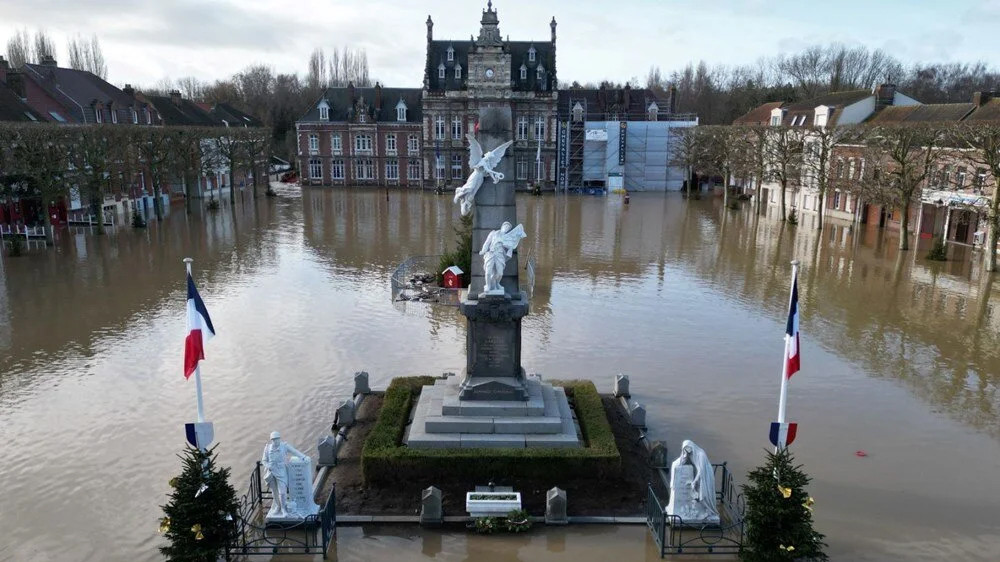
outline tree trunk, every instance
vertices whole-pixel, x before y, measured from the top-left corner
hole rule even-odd
[[[725,208],[728,208],[729,185],[730,179],[730,174],[728,171],[724,173],[724,181],[723,204]]]
[[[684,183],[686,192],[685,194],[687,199],[690,199],[691,193],[692,173],[690,165],[687,170],[687,176]]]
[[[1000,237],[1000,194],[1000,188],[995,188],[988,217],[989,228],[985,250],[985,267],[987,272],[992,272],[996,271],[997,264],[996,251],[998,240]]]
[[[44,218],[43,223],[45,231],[46,246],[54,246],[54,240],[51,217],[51,205],[47,204],[47,200],[43,198],[42,202]],[[25,228],[27,228],[27,224],[25,221]]]
[[[899,251],[905,251],[909,249],[908,235],[910,202],[909,198],[906,198],[903,203],[902,214],[900,225],[900,234]]]
[[[235,208],[235,193],[234,176],[232,167],[231,165],[228,172],[230,187],[230,206]]]
[[[103,221],[103,198],[99,195],[93,195],[91,201],[91,212],[97,217],[97,234],[101,235],[105,234],[105,229]]]
[[[823,226],[826,200],[826,187],[825,182],[821,180],[819,183],[818,194],[819,199],[818,202],[818,208],[816,228],[818,230],[822,230]]]
[[[780,220],[784,222],[787,218],[786,207],[786,184],[787,182],[783,177],[780,181],[780,186],[781,190],[780,197]]]
[[[756,183],[755,210],[756,215],[760,215],[761,211],[762,203],[761,199],[762,197],[762,186],[763,176],[762,172],[757,174]]]

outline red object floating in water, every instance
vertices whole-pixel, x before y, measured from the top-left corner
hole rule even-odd
[[[866,452],[862,450],[858,450],[855,454],[859,457],[864,457],[868,456]]]

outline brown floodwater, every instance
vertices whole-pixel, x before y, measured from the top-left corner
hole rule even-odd
[[[769,423],[775,417],[791,259],[801,259],[802,371],[790,381],[788,415],[800,425],[793,452],[813,478],[816,523],[834,560],[996,560],[1000,551],[1000,315],[1000,284],[983,275],[971,248],[953,248],[949,263],[926,262],[923,249],[899,254],[893,234],[832,224],[818,237],[808,224],[783,228],[772,218],[721,209],[716,200],[686,201],[675,195],[634,194],[628,207],[620,199],[579,196],[518,197],[518,212],[528,234],[520,254],[537,260],[532,312],[523,322],[523,361],[527,370],[551,378],[589,378],[609,390],[614,373],[630,374],[634,396],[646,405],[654,438],[666,439],[673,455],[684,438],[699,442],[715,462],[727,461],[739,478],[763,459]],[[220,454],[240,491],[271,429],[306,451],[329,426],[335,404],[351,394],[353,371],[368,370],[374,387],[384,387],[393,376],[459,371],[464,364],[464,320],[455,308],[391,304],[388,276],[406,256],[438,254],[452,244],[457,212],[447,195],[316,189],[188,217],[179,211],[144,230],[123,229],[104,236],[62,230],[54,248],[0,261],[0,517],[0,560],[159,560],[157,523],[184,441],[182,424],[195,418],[194,384],[182,377],[185,299],[182,257],[193,256],[196,278],[219,335],[207,347],[203,373],[206,416],[215,423]],[[654,559],[648,531],[635,527],[578,527],[520,537],[472,537],[400,527],[342,528],[337,546],[337,559],[542,560]]]

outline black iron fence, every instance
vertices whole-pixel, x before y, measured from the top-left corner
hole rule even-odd
[[[226,546],[226,559],[249,556],[272,556],[280,554],[321,554],[325,556],[336,535],[335,486],[317,514],[307,516],[301,521],[292,523],[270,524],[266,521],[265,500],[272,500],[272,493],[263,487],[260,461],[250,475],[247,492],[240,498],[237,511],[233,516],[233,531],[230,542]]]
[[[681,517],[667,514],[664,505],[657,497],[652,487],[648,487],[647,500],[647,523],[660,550],[661,558],[667,554],[681,555],[738,554],[742,548],[744,536],[745,501],[742,495],[737,492],[735,481],[726,463],[712,464],[715,472],[717,506],[720,514],[720,523],[716,525],[693,525],[685,523]]]

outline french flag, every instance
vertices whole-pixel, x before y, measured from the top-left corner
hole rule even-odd
[[[187,380],[197,368],[199,361],[204,359],[204,344],[216,334],[206,307],[195,286],[192,276],[188,272],[187,279],[187,304],[188,334],[185,341],[184,370],[184,375]]]
[[[785,350],[785,375],[788,379],[794,374],[800,370],[799,324],[798,294],[797,285],[797,271],[792,283],[792,290],[786,327]]]

